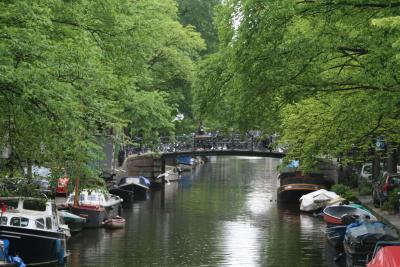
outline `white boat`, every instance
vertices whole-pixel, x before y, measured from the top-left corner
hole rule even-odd
[[[84,190],[80,192],[79,197],[78,206],[74,208],[74,193],[70,195],[66,203],[66,206],[69,207],[70,212],[81,217],[86,218],[86,222],[83,226],[87,228],[97,227],[101,227],[104,221],[108,219],[122,214],[122,205],[123,199],[118,196],[112,195],[105,191],[97,190]]]
[[[156,177],[156,181],[161,181],[161,178],[164,177],[164,178],[167,183],[180,180],[181,176],[181,171],[179,167],[172,166],[168,165],[165,166],[166,172],[162,174],[161,174]]]
[[[321,189],[304,195],[300,198],[300,210],[303,211],[313,211],[327,206],[336,203],[338,203],[334,201],[340,201],[345,200],[342,198],[334,192],[325,190],[326,189]]]
[[[66,256],[66,233],[69,231],[65,225],[61,225],[54,201],[45,199],[14,197],[0,197],[1,208],[0,225],[0,239],[4,239],[9,240],[9,255],[21,257],[27,265],[31,265],[63,263]]]

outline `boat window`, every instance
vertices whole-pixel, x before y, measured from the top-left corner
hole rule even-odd
[[[87,198],[88,201],[98,201],[98,197],[95,195],[88,195]]]
[[[52,227],[52,221],[50,217],[46,217],[46,227],[47,229],[51,229]]]
[[[2,200],[1,203],[5,205],[8,211],[13,210],[18,208],[18,204],[19,200],[17,199],[10,199],[6,200]]]
[[[29,219],[27,218],[21,217],[21,227],[27,227],[29,223]]]
[[[23,209],[39,211],[45,211],[46,209],[46,202],[44,201],[33,199],[25,199],[23,203]]]
[[[6,225],[7,223],[8,218],[3,216],[4,217],[0,217],[0,224],[2,225]]]
[[[12,217],[10,221],[10,225],[13,226],[20,226],[20,218],[18,217]]]
[[[40,219],[36,219],[35,222],[36,228],[40,229],[44,229],[44,219],[42,218],[38,218]]]
[[[23,218],[17,217],[12,217],[10,221],[10,225],[12,226],[16,226],[27,227],[29,223],[29,219],[27,218],[21,217]]]
[[[79,201],[85,201],[85,195],[79,195]]]

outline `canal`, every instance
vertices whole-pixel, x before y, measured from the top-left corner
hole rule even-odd
[[[67,266],[75,267],[80,266],[203,266],[308,266],[336,266],[327,260],[332,258],[327,250],[324,237],[325,224],[322,220],[311,215],[299,213],[298,208],[277,207],[276,198],[277,175],[276,170],[278,159],[242,157],[211,157],[209,162],[197,168],[189,175],[182,178],[181,182],[166,185],[164,193],[160,191],[152,192],[146,201],[138,201],[124,209],[124,216],[127,221],[126,228],[118,230],[97,229],[85,230],[70,239],[68,248],[71,254]]]

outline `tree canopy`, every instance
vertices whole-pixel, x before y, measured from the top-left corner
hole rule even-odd
[[[225,109],[218,119],[225,121],[227,113],[244,129],[261,129],[269,133],[278,132],[282,135],[281,142],[290,146],[289,157],[302,159],[304,165],[312,166],[317,156],[342,156],[355,149],[366,155],[377,137],[383,136],[388,143],[398,143],[399,92],[398,67],[399,18],[400,6],[396,1],[363,1],[351,0],[329,1],[296,1],[292,0],[274,1],[246,0],[242,1],[228,0],[219,5],[217,16],[220,45],[219,51],[202,62],[196,77],[196,99],[199,113],[213,116],[214,110],[209,107],[223,105]]]
[[[185,108],[185,101],[192,82],[193,65],[206,45],[192,26],[183,27],[179,22],[177,4],[171,0],[147,0],[131,1],[127,0],[77,1],[43,1],[9,0],[0,2],[0,110],[0,145],[11,153],[3,169],[10,175],[22,163],[35,160],[38,164],[49,163],[64,165],[67,160],[78,161],[89,164],[98,145],[98,137],[107,135],[110,130],[122,132],[127,126],[132,134],[141,134],[146,139],[155,139],[157,132],[169,132],[173,126],[172,121],[177,109]]]

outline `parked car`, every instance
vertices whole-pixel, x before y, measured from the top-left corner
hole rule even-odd
[[[69,193],[69,187],[68,189],[69,183],[70,178],[67,176],[65,176],[60,178],[59,177],[56,189],[56,195],[65,195],[67,197]]]
[[[364,163],[361,168],[360,175],[359,173],[360,178],[366,180],[370,182],[372,181],[372,163]],[[380,163],[381,170],[385,169],[383,163]]]
[[[392,173],[384,172],[378,177],[378,181],[374,183],[373,188],[373,203],[375,207],[380,207],[382,203],[386,201],[388,198],[390,192],[395,189],[400,188],[400,174],[398,173]]]
[[[45,179],[40,179],[33,181],[37,184],[39,191],[47,196],[53,196],[54,194],[54,189],[50,182],[51,181],[49,181]]]

